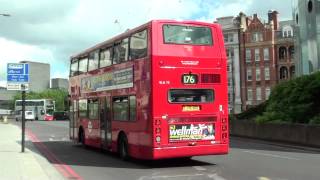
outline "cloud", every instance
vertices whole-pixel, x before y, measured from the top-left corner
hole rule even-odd
[[[114,1],[98,0],[27,0],[0,0],[0,13],[10,13],[12,16],[8,18],[0,16],[1,30],[0,28],[1,45],[0,58],[1,62],[0,67],[0,79],[3,78],[3,71],[5,63],[14,61],[27,60],[47,62],[51,62],[53,70],[52,75],[61,77],[67,75],[69,64],[69,57],[74,54],[120,33],[125,31],[126,29],[135,27],[144,23],[152,19],[170,19],[183,20],[187,19],[213,22],[217,17],[226,16],[236,16],[241,10],[248,15],[258,11],[260,15],[265,15],[269,9],[277,9],[280,13],[280,17],[291,17],[291,7],[290,0],[270,0],[262,5],[261,0],[230,0],[226,1],[220,0],[215,1],[211,0],[121,0]]]

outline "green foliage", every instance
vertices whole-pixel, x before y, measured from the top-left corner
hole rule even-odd
[[[266,107],[266,103],[261,103],[261,104],[251,108],[246,111],[241,113],[237,115],[236,116],[237,119],[245,119],[250,120],[248,119],[253,119],[258,115],[263,115],[261,114],[265,111]]]
[[[278,85],[273,89],[269,99],[266,104],[266,108],[262,115],[256,114],[256,122],[260,123],[269,122],[281,122],[279,121],[290,123],[305,123],[320,124],[320,72],[311,75],[303,76],[287,82],[282,83]]]
[[[320,114],[316,115],[318,116],[315,116],[310,120],[309,124],[315,124],[320,125]]]
[[[51,99],[55,101],[56,111],[61,111],[68,110],[67,99],[68,93],[66,90],[56,89],[48,89],[39,93],[34,92],[30,92],[26,93],[26,99]],[[15,101],[16,100],[20,100],[21,98],[21,93],[19,93],[14,96],[13,105]]]

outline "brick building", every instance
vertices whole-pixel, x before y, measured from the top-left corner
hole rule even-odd
[[[269,11],[268,16],[268,20],[265,24],[255,13],[251,18],[242,13],[239,14],[240,28],[240,46],[241,52],[240,58],[241,80],[241,89],[242,109],[245,110],[252,106],[258,105],[268,99],[272,88],[277,84],[277,72],[276,43],[276,32],[279,30],[278,11]]]

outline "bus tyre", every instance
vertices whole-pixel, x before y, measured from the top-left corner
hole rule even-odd
[[[127,138],[125,136],[121,136],[120,140],[119,141],[118,148],[119,146],[118,151],[119,155],[122,160],[127,160],[129,159],[128,146]]]

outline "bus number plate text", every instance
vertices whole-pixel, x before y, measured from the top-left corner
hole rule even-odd
[[[198,76],[195,74],[186,74],[182,75],[182,83],[185,84],[197,84],[198,82]]]

